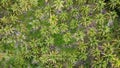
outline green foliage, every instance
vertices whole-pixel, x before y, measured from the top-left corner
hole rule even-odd
[[[120,14],[119,16],[120,1],[118,0],[64,0],[0,0],[0,67],[7,68],[120,68],[120,54],[119,56],[120,50],[120,24],[119,20]]]

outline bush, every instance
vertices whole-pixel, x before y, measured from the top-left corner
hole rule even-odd
[[[7,68],[119,68],[120,66],[120,54],[119,56],[120,50],[120,29],[119,16],[120,1],[118,0],[65,0],[0,0],[0,67]]]

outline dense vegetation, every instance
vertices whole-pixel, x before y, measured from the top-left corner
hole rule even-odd
[[[119,20],[120,14],[120,0],[0,0],[0,68],[54,68],[120,68],[120,24]]]

